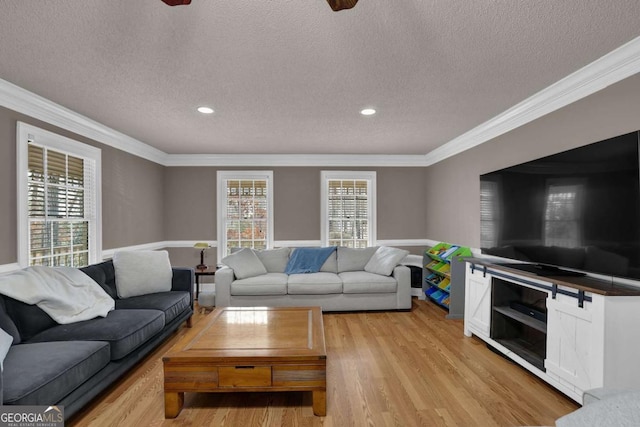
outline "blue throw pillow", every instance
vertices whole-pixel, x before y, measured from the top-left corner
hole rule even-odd
[[[287,274],[292,274],[311,273],[318,272],[324,263],[336,248],[334,245],[330,247],[318,248],[298,248],[294,250],[288,262],[284,272]]]

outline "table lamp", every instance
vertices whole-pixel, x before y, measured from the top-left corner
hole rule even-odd
[[[208,267],[207,266],[204,262],[204,251],[211,246],[208,243],[204,242],[198,242],[194,244],[194,248],[201,249],[200,254],[200,264],[195,267],[198,269],[205,269]]]

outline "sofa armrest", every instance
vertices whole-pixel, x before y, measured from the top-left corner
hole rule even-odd
[[[230,306],[230,290],[232,282],[235,280],[235,277],[233,269],[226,267],[222,267],[216,272],[215,281],[216,305],[223,307]]]
[[[185,291],[189,292],[190,296],[190,304],[193,309],[194,303],[194,295],[195,274],[193,268],[181,267],[172,267],[173,274],[172,281],[172,291]]]
[[[397,280],[397,309],[411,309],[412,305],[411,292],[411,272],[410,268],[404,265],[399,265],[394,268],[392,275]]]

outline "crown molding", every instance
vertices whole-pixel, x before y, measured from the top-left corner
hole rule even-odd
[[[253,154],[246,155],[168,154],[134,138],[126,135],[47,99],[4,80],[0,79],[0,105],[7,108],[78,134],[104,144],[164,166],[213,166],[236,167],[313,166],[340,167],[423,167],[431,165],[488,141],[592,94],[608,86],[640,72],[640,36],[634,39],[478,126],[424,155],[392,155],[358,154],[341,155]]]
[[[568,105],[622,80],[640,72],[640,36],[625,44],[528,98],[489,120],[430,152],[425,157],[425,166],[431,165],[479,145]]]
[[[109,146],[164,166],[181,166],[266,167],[284,166],[365,167],[379,166],[396,167],[424,167],[424,155],[313,155],[281,154],[218,155],[196,154],[187,155],[179,154],[168,154],[134,138],[128,136],[111,128],[7,81],[0,78],[0,106],[7,108],[91,139]]]
[[[45,98],[0,78],[0,105],[7,108],[83,136],[139,157],[161,164],[165,164],[167,154],[140,141],[124,134]]]
[[[244,167],[308,167],[312,166],[331,167],[415,167],[425,167],[425,155],[389,155],[359,154],[331,155],[311,154],[307,155],[299,154],[253,154],[185,155],[175,154],[167,156],[165,166],[207,166]]]

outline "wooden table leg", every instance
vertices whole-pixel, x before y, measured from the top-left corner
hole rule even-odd
[[[181,410],[183,406],[184,400],[184,392],[165,392],[165,418],[173,418],[177,417]]]
[[[313,409],[314,415],[319,416],[326,416],[326,390],[321,391],[312,391]]]

